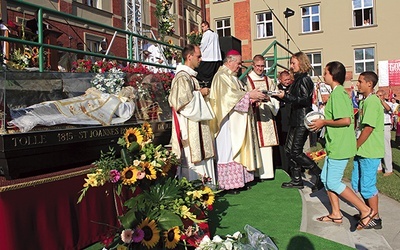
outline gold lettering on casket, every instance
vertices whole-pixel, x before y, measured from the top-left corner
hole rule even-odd
[[[89,138],[104,137],[116,135],[120,134],[118,128],[113,128],[111,129],[101,129],[89,131]]]
[[[74,139],[73,133],[71,132],[61,132],[63,133],[59,133],[57,134],[58,140],[59,142],[63,142],[70,141]]]
[[[157,124],[157,129],[162,131],[163,130],[171,129],[172,127],[172,123],[161,123]]]
[[[46,136],[44,135],[31,135],[29,136],[19,137],[15,137],[11,139],[14,145],[14,147],[23,146],[30,146],[35,145],[46,144],[47,143]]]
[[[87,133],[88,135],[87,131],[79,131],[79,135],[78,138],[81,139],[86,139],[87,137]]]

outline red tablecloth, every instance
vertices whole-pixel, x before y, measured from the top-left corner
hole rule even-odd
[[[38,249],[42,250],[67,249],[81,249],[99,241],[101,237],[108,231],[109,227],[103,224],[115,226],[118,225],[111,185],[107,185],[103,187],[90,189],[81,203],[77,204],[77,200],[84,181],[84,174],[66,179],[26,187],[14,190],[0,192],[0,249]]]

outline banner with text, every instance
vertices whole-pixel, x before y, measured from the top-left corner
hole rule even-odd
[[[379,61],[378,65],[379,71],[379,86],[400,86],[400,59],[397,60]]]

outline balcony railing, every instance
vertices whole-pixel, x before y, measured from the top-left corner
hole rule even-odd
[[[73,15],[23,1],[13,0],[6,0],[8,16],[10,16],[22,18],[22,24],[10,32],[6,31],[4,36],[0,36],[0,40],[5,48],[4,58],[4,62],[10,61],[13,53],[19,48],[23,50],[22,53],[26,47],[37,48],[37,67],[39,72],[43,72],[48,70],[57,68],[54,59],[58,53],[70,53],[75,55],[80,54],[92,58],[101,58],[109,60],[116,60],[124,64],[133,63],[141,63],[145,65],[172,70],[176,68],[170,64],[159,64],[146,61],[142,58],[134,58],[135,50],[141,50],[141,44],[134,44],[135,40],[143,42],[143,40],[157,45],[165,50],[173,50],[182,51],[181,47],[173,45],[122,29],[110,26],[91,20],[86,19]],[[56,26],[60,25],[78,36],[77,29],[82,34],[86,31],[94,34],[99,37],[111,37],[116,38],[114,43],[124,43],[124,51],[119,51],[113,55],[107,55],[92,51],[75,49],[70,47],[64,47],[57,44],[57,35],[62,35],[62,30]],[[26,26],[26,16],[37,19],[37,30],[36,34],[32,32],[30,37],[26,36],[29,32]],[[55,25],[44,25],[50,23]],[[13,31],[15,35],[10,35]]]

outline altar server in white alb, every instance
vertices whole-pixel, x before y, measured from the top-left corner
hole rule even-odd
[[[221,48],[220,50],[219,38],[218,34],[214,32],[210,29],[208,21],[202,21],[201,28],[203,32],[200,47],[202,55],[202,60],[197,70],[198,74],[196,78],[205,86],[210,87],[210,85],[216,72],[217,72],[222,63]]]
[[[216,185],[214,165],[214,156],[213,139],[210,131],[209,122],[214,116],[208,101],[208,97],[210,90],[207,88],[200,88],[199,84],[196,78],[197,73],[194,70],[199,64],[201,60],[201,53],[199,47],[190,44],[185,46],[182,52],[182,56],[185,60],[184,65],[178,65],[176,75],[172,82],[169,98],[169,103],[172,108],[173,117],[171,142],[172,144],[172,152],[181,158],[182,162],[177,174],[181,177],[185,177],[189,180],[201,179],[211,183],[208,184]]]
[[[274,178],[273,157],[273,146],[277,146],[279,144],[276,127],[275,118],[279,110],[279,101],[266,95],[266,98],[261,102],[254,106],[254,110],[257,134],[262,160],[262,167],[258,171],[258,175],[261,180]],[[253,70],[247,75],[247,86],[248,90],[258,89],[262,91],[275,91],[277,88],[265,74],[266,61],[262,55],[255,55],[252,64]]]

